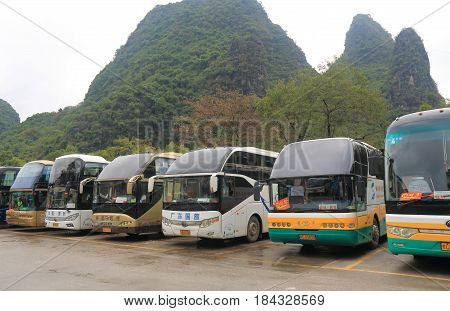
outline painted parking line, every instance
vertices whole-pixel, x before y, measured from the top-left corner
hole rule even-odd
[[[384,250],[383,248],[379,248],[376,250],[372,251],[367,254],[356,260],[352,263],[348,265],[343,268],[345,270],[351,270],[355,268],[357,266],[363,263],[369,259],[373,257]]]
[[[277,267],[292,267],[314,269],[342,271],[360,273],[366,273],[414,278],[437,281],[450,282],[450,278],[409,273],[391,272],[366,269],[360,269],[354,268],[356,265],[350,269],[348,267],[341,267],[331,266],[327,264],[323,265],[306,264],[290,261],[277,261]],[[66,237],[58,237],[50,235],[38,234],[33,234],[21,232],[12,232],[5,234],[4,230],[0,235],[9,235],[9,236],[18,235],[34,237],[40,237],[59,240],[68,240],[83,243],[90,243],[100,245],[114,246],[122,248],[133,249],[138,249],[149,250],[171,255],[182,254],[182,253],[186,254],[189,248],[178,250],[174,250],[162,249],[145,246],[133,245],[126,243],[117,243],[74,238]],[[210,254],[195,254],[198,250],[192,250],[194,251],[188,255],[198,258],[215,258],[218,253]],[[226,258],[229,259],[233,259],[241,261],[249,258],[245,256],[237,256],[232,254]],[[270,266],[274,266],[274,261],[264,260],[260,259],[260,263]]]

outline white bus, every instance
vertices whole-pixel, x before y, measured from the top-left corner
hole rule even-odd
[[[60,157],[56,159],[50,176],[47,207],[46,212],[45,223],[46,227],[52,228],[76,230],[88,230],[92,229],[92,222],[91,218],[92,214],[93,195],[94,181],[108,163],[103,157],[77,154],[73,154]]]
[[[255,183],[269,178],[278,153],[255,148],[233,147],[220,147],[200,150],[186,153],[175,161],[164,176],[164,187],[162,221],[163,233],[167,236],[191,236],[203,239],[226,239],[240,237],[246,237],[249,242],[256,242],[267,229],[267,210],[261,202],[254,200],[253,189]],[[269,193],[266,185],[262,190],[262,195],[268,199]],[[149,181],[149,192],[153,184]]]

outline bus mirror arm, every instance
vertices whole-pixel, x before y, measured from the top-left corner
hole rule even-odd
[[[150,178],[149,177],[148,184],[148,193],[153,193],[154,190],[155,180],[157,177],[158,176],[154,176]]]
[[[89,178],[87,178],[81,181],[79,187],[79,194],[83,194],[84,190],[84,186],[88,183],[96,179],[92,177]],[[70,188],[70,187],[68,184],[66,187],[66,192],[69,192]]]
[[[127,195],[132,195],[133,193],[133,187],[136,182],[142,177],[141,175],[137,175],[131,178],[130,178],[127,184]]]
[[[216,174],[213,174],[210,178],[210,192],[212,193],[216,193],[218,190],[218,178]]]

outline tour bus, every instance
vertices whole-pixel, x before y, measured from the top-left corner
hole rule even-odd
[[[270,175],[273,165],[278,154],[274,152],[254,148],[234,147],[220,147],[199,150],[187,153],[176,160],[169,169],[164,177],[163,211],[162,228],[165,236],[191,236],[203,239],[226,239],[240,237],[246,237],[249,242],[256,242],[262,234],[267,232],[267,211],[261,202],[254,200],[253,189],[255,182],[267,179]],[[262,194],[268,196],[268,186],[262,188]],[[149,181],[149,191],[151,191],[153,182]]]
[[[103,157],[77,154],[63,156],[56,159],[54,164],[49,183],[49,198],[48,198],[45,222],[46,227],[53,228],[75,230],[85,230],[92,229],[92,220],[91,222],[92,210],[94,181],[108,163]]]
[[[0,224],[6,223],[6,211],[8,210],[9,206],[10,192],[10,188],[14,182],[17,175],[20,170],[20,167],[0,167]]]
[[[8,224],[12,225],[32,227],[44,227],[45,223],[45,208],[47,199],[48,183],[53,164],[52,161],[41,160],[27,163],[22,167],[17,175],[15,180],[10,189],[10,209],[7,211],[6,218]]]
[[[385,142],[386,196],[388,235],[388,247],[393,254],[410,254],[416,257],[427,256],[450,257],[450,166],[449,162],[450,146],[450,108],[415,113],[397,118],[388,128]]]
[[[94,185],[94,195],[93,214],[92,218],[94,231],[112,233],[125,233],[129,235],[137,235],[141,233],[161,233],[162,194],[162,181],[158,179],[154,184],[154,189],[152,193],[148,194],[148,179],[156,175],[164,175],[170,166],[180,155],[175,153],[150,154],[146,153],[118,157],[107,166],[98,177]]]
[[[386,235],[386,213],[384,199],[383,155],[381,151],[365,143],[348,138],[329,138],[292,143],[284,147],[276,161],[269,181],[270,191],[270,212],[268,216],[269,234],[270,239],[275,242],[302,244],[307,247],[318,245],[355,246],[365,244],[372,248],[379,246],[380,236]]]

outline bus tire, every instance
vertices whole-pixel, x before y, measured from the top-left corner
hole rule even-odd
[[[249,243],[253,243],[257,241],[260,237],[261,233],[261,225],[258,218],[254,215],[250,217],[247,228],[247,237],[246,235],[247,240]]]
[[[371,240],[368,244],[368,248],[372,250],[377,248],[379,246],[380,242],[380,228],[378,220],[374,217],[371,234]]]

